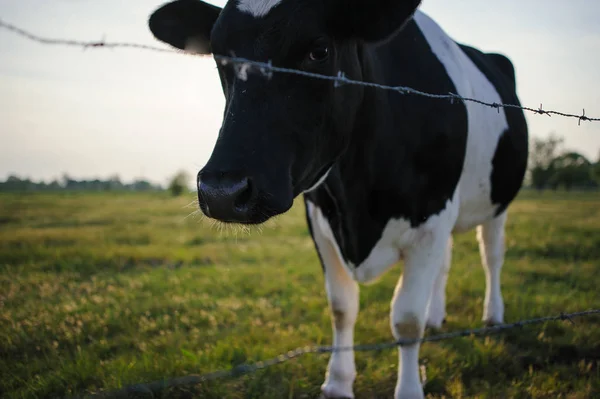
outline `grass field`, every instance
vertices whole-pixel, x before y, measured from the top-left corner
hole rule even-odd
[[[130,384],[211,371],[270,357],[300,346],[331,343],[331,330],[322,272],[298,202],[290,213],[266,225],[261,232],[221,231],[201,219],[186,216],[195,209],[184,207],[194,198],[171,198],[164,194],[39,194],[0,196],[0,398],[52,398],[118,388]],[[550,323],[487,338],[463,338],[422,345],[421,360],[427,371],[426,395],[433,398],[589,398],[600,397],[600,317],[588,317],[569,322]],[[502,276],[507,321],[600,307],[600,194],[537,194],[527,193],[512,206],[508,224],[507,259]],[[245,377],[161,393],[162,397],[241,398],[317,398],[329,357],[311,355]],[[448,286],[448,320],[442,332],[481,326],[484,279],[474,233],[457,236]],[[400,265],[383,277],[379,283],[361,288],[361,310],[356,329],[356,343],[391,341],[388,314],[393,288],[401,272]],[[354,388],[357,398],[392,397],[396,377],[397,353],[392,350],[375,353],[360,353],[356,356],[358,375]]]

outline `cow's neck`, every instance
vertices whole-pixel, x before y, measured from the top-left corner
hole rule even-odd
[[[389,121],[386,93],[380,90],[365,89],[352,134],[352,140],[346,152],[338,159],[326,181],[307,197],[319,206],[329,223],[345,260],[357,265],[361,263],[380,237],[390,215],[382,214],[383,209],[379,209],[381,196],[389,189],[378,175],[397,162],[394,158],[395,153],[385,146],[385,122]],[[363,61],[362,80],[367,81],[378,81],[377,74],[368,62]]]

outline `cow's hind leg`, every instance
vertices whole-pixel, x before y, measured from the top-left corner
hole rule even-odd
[[[391,325],[394,336],[397,340],[408,339],[418,339],[423,336],[426,320],[426,312],[429,299],[436,279],[442,266],[448,240],[450,236],[449,231],[446,236],[440,232],[436,232],[424,239],[412,248],[406,251],[404,272],[396,287],[391,305]],[[395,392],[395,398],[418,399],[423,398],[423,389],[420,380],[418,359],[420,344],[402,345],[399,349],[399,359],[398,380]]]
[[[453,242],[452,237],[449,237],[444,258],[440,269],[434,284],[427,310],[427,327],[436,328],[441,328],[446,315],[446,287],[449,271],[451,264],[452,250]]]
[[[483,321],[488,324],[499,324],[503,323],[504,311],[504,302],[501,294],[500,279],[501,270],[504,261],[505,247],[505,237],[504,235],[507,213],[503,212],[502,214],[491,220],[477,227],[477,238],[479,242],[479,246],[482,264],[484,268],[486,285],[483,315]]]

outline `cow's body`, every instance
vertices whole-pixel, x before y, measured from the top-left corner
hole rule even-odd
[[[336,100],[324,107],[329,111],[317,122],[303,124],[307,132],[316,124],[330,126],[332,141],[308,133],[301,148],[312,148],[314,160],[304,160],[304,168],[298,168],[296,159],[306,155],[298,149],[292,156],[290,185],[273,185],[267,197],[255,193],[265,174],[271,173],[271,182],[282,177],[268,169],[240,180],[236,161],[248,165],[245,152],[234,155],[221,148],[238,146],[231,139],[241,120],[250,122],[253,130],[282,125],[247,116],[250,105],[242,105],[252,89],[263,94],[271,84],[276,85],[280,98],[261,97],[265,102],[257,111],[277,109],[269,101],[279,100],[287,110],[297,86],[281,91],[290,81],[252,83],[220,70],[228,103],[219,142],[208,166],[199,174],[199,200],[205,214],[225,221],[260,222],[265,214],[283,212],[286,206],[270,201],[273,197],[284,198],[285,186],[292,197],[304,192],[309,228],[324,268],[328,296],[332,312],[335,346],[353,345],[353,330],[358,310],[358,283],[373,280],[399,261],[404,259],[404,276],[399,280],[391,305],[390,322],[395,338],[421,338],[426,324],[439,328],[445,316],[445,288],[451,255],[452,234],[478,228],[481,255],[486,275],[485,322],[502,323],[504,306],[500,292],[500,270],[503,262],[506,209],[521,187],[527,160],[527,127],[520,109],[496,109],[469,102],[440,100],[376,89],[337,88],[344,96],[322,91]],[[417,11],[400,30],[383,43],[369,44],[379,33],[367,27],[361,35],[369,40],[336,42],[338,68],[353,78],[394,86],[407,86],[430,93],[453,93],[491,103],[518,104],[513,66],[507,58],[497,54],[486,54],[454,42],[426,15]],[[254,47],[293,9],[293,0],[241,0],[216,21],[211,44],[222,50],[225,43],[243,42],[223,26],[225,17],[239,30],[248,22],[258,35]],[[351,397],[355,372],[353,352],[333,353],[322,389],[326,397]],[[401,347],[396,397],[423,397],[418,370],[419,344]],[[178,14],[168,10],[150,23],[158,37],[181,48],[191,34],[176,40],[173,32],[162,33],[158,22]],[[411,5],[395,6],[391,1],[379,0],[390,12],[407,13]],[[270,136],[283,150],[305,136],[291,136],[287,144],[277,136]],[[206,32],[190,38],[203,49],[209,49]],[[321,48],[311,59],[315,67],[324,67]],[[306,16],[308,21],[319,20],[317,2]],[[264,135],[252,141],[253,153],[267,142]],[[284,165],[276,152],[271,154],[273,164]],[[236,51],[262,52],[240,44]],[[339,36],[348,35],[344,27],[336,27]],[[335,150],[337,141],[343,142],[343,151]],[[326,90],[322,85],[305,90]],[[179,0],[174,3],[187,4],[192,0]],[[250,15],[258,25],[251,25]],[[249,98],[253,105],[259,98]],[[321,153],[327,149],[329,158]]]
[[[366,127],[356,135],[359,141],[354,150],[338,161],[322,183],[305,194],[308,222],[328,278],[328,289],[335,317],[345,318],[358,312],[358,292],[354,282],[339,276],[345,273],[355,281],[367,282],[378,277],[402,258],[404,253],[422,245],[429,248],[431,241],[422,244],[423,237],[438,234],[447,240],[443,263],[430,298],[427,324],[440,328],[445,315],[444,291],[451,254],[451,233],[468,231],[481,224],[479,235],[483,262],[488,276],[484,320],[490,323],[501,323],[503,319],[503,302],[500,293],[499,273],[502,263],[505,210],[520,188],[527,161],[527,129],[522,111],[499,110],[472,103],[449,103],[373,91],[367,121],[358,124]],[[519,104],[514,89],[514,73],[508,60],[497,54],[487,55],[455,43],[425,14],[418,12],[390,44],[367,51],[370,65],[382,65],[365,79],[391,85],[402,85],[433,93],[454,93],[492,103]],[[352,353],[333,355],[324,389],[331,397],[351,395],[351,384],[355,374]],[[337,323],[335,346],[353,345],[348,331],[352,326]],[[414,61],[405,64],[398,54]],[[419,391],[412,375],[413,388],[408,391]],[[491,237],[484,241],[484,231]],[[486,246],[491,260],[486,259]]]
[[[456,213],[449,220],[451,230],[459,232],[467,231],[502,213],[518,191],[525,168],[527,152],[527,138],[525,121],[521,111],[505,111],[470,103],[439,101],[410,95],[402,96],[374,89],[365,100],[366,112],[363,120],[357,121],[356,144],[334,166],[324,183],[305,193],[307,202],[326,215],[327,230],[331,230],[343,259],[358,281],[366,281],[378,275],[380,269],[396,262],[401,256],[397,249],[413,244],[410,236],[435,215],[442,217],[447,212]],[[492,103],[518,103],[511,80],[495,63],[499,55],[485,55],[470,49],[482,69],[424,13],[417,12],[413,20],[392,41],[383,46],[365,50],[365,62],[377,67],[364,79],[394,86],[402,85],[433,93],[454,93]]]

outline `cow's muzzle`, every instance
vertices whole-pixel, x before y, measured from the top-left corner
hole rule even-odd
[[[238,173],[226,172],[217,172],[201,171],[198,175],[197,183],[198,189],[198,196],[200,207],[205,215],[224,222],[237,223],[262,223],[255,218],[258,193],[252,178]]]

